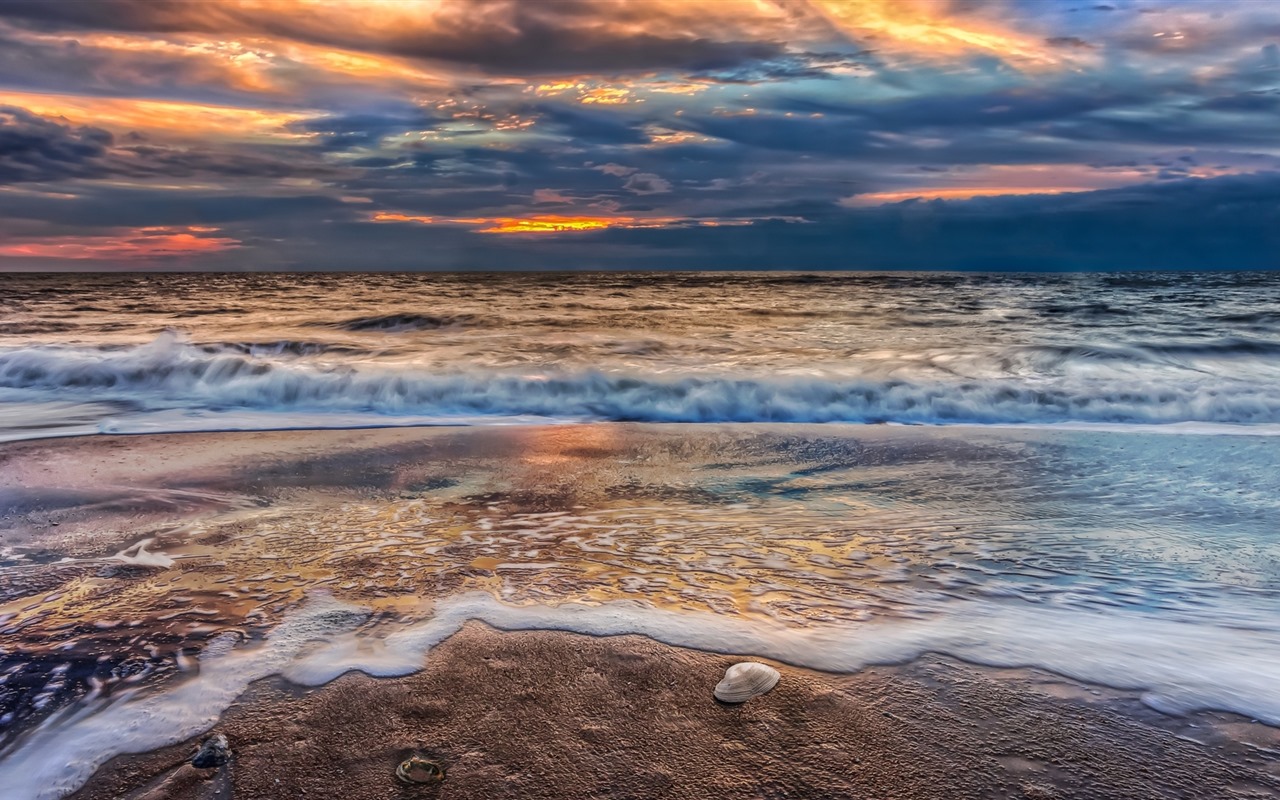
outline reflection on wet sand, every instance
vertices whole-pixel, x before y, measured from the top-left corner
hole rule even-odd
[[[372,638],[430,620],[442,600],[481,592],[512,606],[597,605],[628,601],[659,611],[798,630],[950,618],[1012,607],[1104,615],[1116,609],[1189,624],[1250,626],[1274,636],[1274,576],[1255,567],[1280,555],[1257,531],[1277,501],[1264,493],[1234,489],[1277,466],[1269,444],[1246,437],[1215,437],[876,428],[677,427],[605,424],[494,429],[195,435],[104,440],[12,445],[4,468],[15,477],[4,534],[6,599],[0,607],[0,747],[60,707],[162,688],[198,672],[207,646],[251,648],[318,595],[367,610],[356,631]],[[88,489],[105,484],[134,499],[105,506]],[[1168,464],[1195,453],[1194,466],[1171,479]],[[185,498],[166,507],[156,497]]]

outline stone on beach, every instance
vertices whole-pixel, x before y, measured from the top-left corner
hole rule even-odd
[[[219,733],[207,738],[203,741],[199,750],[191,760],[191,766],[202,769],[210,769],[225,765],[230,758],[229,742],[223,734]]]

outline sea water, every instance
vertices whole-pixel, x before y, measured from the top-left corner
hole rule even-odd
[[[851,275],[591,274],[550,275],[0,275],[0,436],[64,433],[413,424],[510,418],[700,422],[1086,423],[1276,425],[1280,419],[1280,278],[1268,273],[1061,275],[855,274]]]
[[[640,633],[674,645],[764,657],[837,673],[938,652],[992,666],[1038,666],[1070,677],[1140,692],[1150,706],[1171,713],[1217,708],[1280,725],[1280,279],[1260,274],[1064,275],[548,275],[0,276],[0,423],[8,440],[88,433],[440,425],[439,442],[468,442],[503,424],[508,449],[441,463],[440,474],[405,496],[240,507],[160,531],[141,530],[127,548],[95,559],[67,559],[68,573],[89,565],[111,578],[20,588],[41,553],[6,552],[0,576],[15,596],[0,608],[0,796],[54,798],[71,791],[112,755],[155,748],[203,732],[251,681],[274,675],[317,686],[352,668],[387,677],[419,670],[433,648],[471,618],[505,629],[558,629],[593,634]]]

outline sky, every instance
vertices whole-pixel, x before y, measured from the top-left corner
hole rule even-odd
[[[1280,269],[1280,2],[1265,0],[181,0],[0,0],[0,270],[934,269],[983,270]]]

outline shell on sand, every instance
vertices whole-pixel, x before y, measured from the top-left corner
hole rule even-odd
[[[396,770],[396,777],[405,784],[421,784],[437,782],[444,780],[444,771],[441,766],[420,756],[415,755],[408,758],[399,764]]]
[[[740,703],[769,691],[779,682],[780,674],[777,670],[765,664],[757,662],[741,662],[727,668],[724,678],[714,688],[714,698],[727,703]]]

